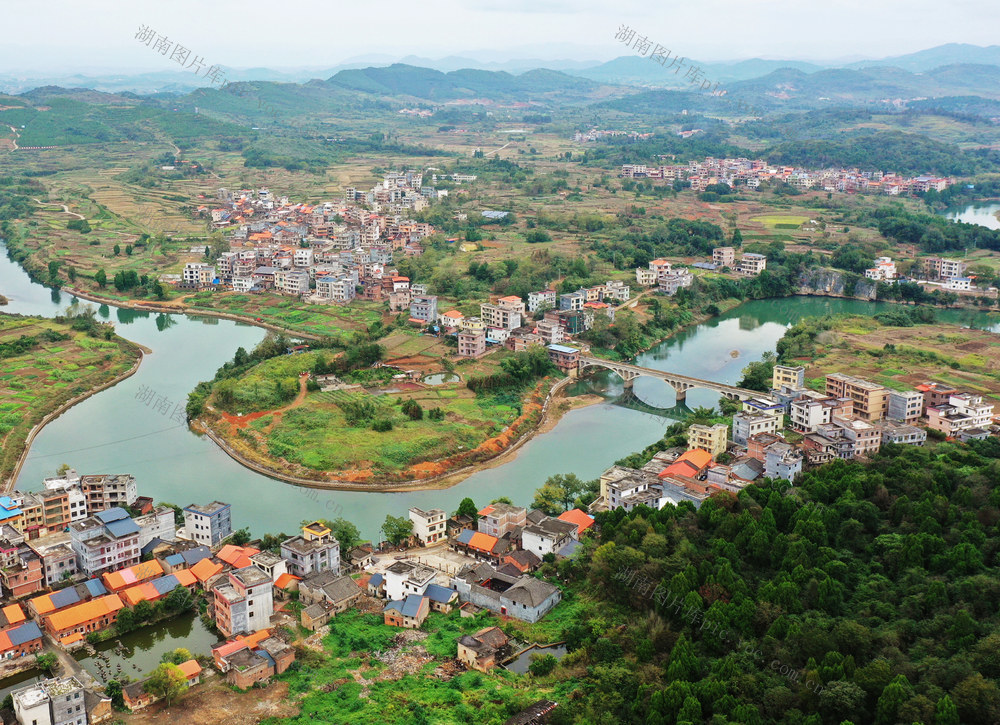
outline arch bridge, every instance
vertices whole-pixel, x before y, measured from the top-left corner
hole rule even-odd
[[[715,391],[727,399],[744,401],[752,398],[771,399],[769,394],[669,372],[581,355],[579,359],[578,373],[582,376],[587,368],[598,367],[613,371],[623,379],[625,391],[631,391],[637,377],[650,377],[662,380],[675,390],[678,405],[685,401],[687,391],[694,388],[700,388]]]

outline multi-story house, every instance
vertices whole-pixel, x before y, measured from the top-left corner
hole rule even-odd
[[[567,373],[577,370],[579,366],[580,350],[572,347],[556,344],[547,346],[547,351],[550,359],[557,368]]]
[[[924,270],[927,277],[931,279],[939,279],[944,280],[963,277],[967,265],[964,261],[956,259],[948,259],[937,257],[929,257],[924,260]]]
[[[409,309],[410,318],[412,319],[431,324],[436,322],[438,314],[437,309],[437,297],[429,295],[417,295],[412,297]]]
[[[137,564],[140,558],[139,527],[128,515],[126,511],[119,507],[113,507],[70,525],[71,546],[77,558],[77,568],[86,575],[91,576]]]
[[[229,638],[242,634],[250,634],[268,628],[273,611],[273,582],[269,575],[254,565],[228,572],[227,579],[213,587],[214,615],[216,625],[223,636]]]
[[[883,419],[887,410],[889,390],[883,386],[852,376],[839,373],[831,373],[826,376],[826,395],[838,398],[851,398],[854,416],[870,422]]]
[[[0,570],[0,580],[2,580],[4,595],[13,598],[21,597],[39,590],[43,587],[45,579],[44,569],[41,559],[27,544],[22,543],[18,545],[14,556],[4,558],[10,563],[5,563]]]
[[[840,437],[850,442],[852,447],[851,453],[854,458],[871,455],[877,453],[881,446],[882,434],[879,428],[863,420],[851,419],[835,416],[830,424],[841,429]],[[822,426],[817,430],[823,434]]]
[[[631,296],[631,288],[623,282],[619,280],[606,282],[604,286],[602,300],[607,299],[620,302],[624,302],[629,300]]]
[[[508,296],[498,299],[495,304],[481,303],[481,318],[486,326],[508,330],[512,330],[521,326],[525,311],[525,305],[519,296]]]
[[[184,510],[185,523],[184,528],[186,538],[194,540],[198,544],[212,548],[218,545],[232,534],[231,515],[231,504],[215,501],[206,505],[189,504]]]
[[[747,411],[734,414],[732,428],[732,439],[735,444],[745,446],[751,436],[761,433],[776,433],[779,428],[779,417],[770,414]]]
[[[435,508],[425,511],[413,506],[409,511],[409,517],[413,524],[413,533],[422,545],[426,546],[444,540],[446,536],[446,528],[447,514],[443,510]]]
[[[85,692],[84,688],[74,676],[49,679],[11,692],[16,720],[23,725],[87,725],[88,721]]]
[[[565,339],[563,327],[557,322],[549,319],[545,319],[538,321],[535,325],[535,329],[543,344],[549,345],[562,343]]]
[[[464,357],[475,357],[485,353],[486,347],[486,337],[485,330],[481,329],[463,329],[457,334],[458,344],[458,355]],[[467,323],[470,318],[466,318]]]
[[[805,396],[790,403],[790,412],[791,428],[795,431],[801,433],[813,433],[819,425],[830,423],[834,415],[851,417],[853,409],[853,402],[848,398],[824,397],[814,394],[818,397]]]
[[[708,451],[714,459],[726,452],[727,446],[728,426],[722,423],[710,426],[698,424],[693,424],[687,429],[688,449],[699,448]]]
[[[75,576],[78,570],[76,556],[72,549],[66,543],[46,543],[46,539],[50,539],[54,537],[47,537],[31,544],[31,548],[38,556],[42,564],[45,586],[51,587]]]
[[[772,374],[772,389],[779,390],[783,387],[796,388],[802,388],[804,385],[804,376],[805,370],[804,366],[795,366],[775,365]]]
[[[886,414],[886,418],[892,421],[911,425],[922,417],[924,404],[924,394],[916,390],[901,391],[889,390]]]
[[[733,268],[735,265],[735,249],[732,247],[720,247],[713,249],[713,263],[719,266],[720,268],[725,267]]]
[[[155,539],[162,541],[171,541],[176,539],[177,530],[173,508],[161,506],[149,513],[135,518],[134,520],[139,529],[139,546],[141,550]]]
[[[880,423],[882,444],[890,443],[908,445],[922,445],[926,442],[927,434],[926,430],[912,425],[887,421]]]
[[[340,545],[329,528],[318,521],[302,526],[302,534],[285,540],[280,547],[281,555],[288,563],[288,572],[295,576],[304,577],[315,572],[333,571],[340,573]]]
[[[587,301],[586,291],[578,290],[577,291],[559,295],[558,301],[559,305],[558,309],[562,310],[577,311],[582,310],[584,305]]]
[[[679,272],[662,275],[658,277],[659,292],[664,295],[671,296],[675,295],[679,289],[690,287],[693,283],[694,277],[692,273],[687,271],[677,271]]]
[[[555,554],[567,544],[576,532],[576,524],[554,518],[547,518],[538,523],[525,526],[522,532],[522,548],[541,558],[550,553]]]
[[[100,474],[98,475],[85,475],[80,477],[80,488],[86,499],[88,515],[93,515],[97,512],[114,507],[128,507],[135,503],[137,496],[137,490],[134,476],[126,474]]]
[[[635,272],[637,285],[644,287],[651,287],[657,284],[657,273],[655,270],[646,268],[636,268]]]
[[[496,503],[488,506],[479,512],[480,516],[477,526],[479,532],[499,538],[504,536],[517,528],[525,526],[527,513],[526,508],[502,503]]]
[[[767,259],[765,255],[753,253],[744,253],[741,258],[739,263],[738,270],[741,274],[750,275],[757,275],[764,271]]]
[[[549,289],[535,292],[529,292],[527,307],[528,312],[533,313],[543,309],[552,309],[556,307],[557,303],[557,294],[555,290]]]
[[[385,595],[390,600],[404,600],[407,596],[414,595],[422,596],[434,581],[436,574],[434,568],[406,561],[398,561],[391,565],[385,572]]]
[[[947,436],[953,436],[960,432],[988,428],[993,415],[993,405],[983,402],[982,396],[965,393],[959,393],[948,397],[948,404],[928,407],[926,411],[929,428],[943,433]]]
[[[795,477],[800,474],[802,470],[803,458],[802,454],[792,446],[786,443],[778,442],[770,445],[764,450],[764,470],[765,476],[775,479],[783,479],[794,482]]]

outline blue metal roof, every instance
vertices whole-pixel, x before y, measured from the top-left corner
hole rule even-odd
[[[412,594],[407,596],[406,600],[402,604],[402,614],[406,617],[416,617],[425,597],[416,594]]]
[[[121,538],[132,534],[136,534],[140,531],[138,526],[132,519],[116,520],[105,524],[106,529],[116,538]]]
[[[113,507],[99,512],[93,515],[103,523],[107,524],[111,522],[129,518],[128,513],[120,507]]]
[[[24,644],[33,640],[42,638],[42,633],[36,622],[28,621],[15,628],[9,629],[6,633],[12,644],[16,646]]]
[[[165,557],[164,561],[172,567],[177,566],[183,565],[185,562],[184,557],[180,554],[176,554]]]
[[[455,590],[432,583],[427,588],[425,591],[425,595],[433,601],[443,603],[448,603],[456,593]]]
[[[549,345],[547,349],[552,350],[558,352],[567,353],[572,353],[580,351],[576,348],[555,344],[551,344],[553,345]]]
[[[477,532],[472,529],[464,529],[457,538],[458,542],[467,545],[470,543],[471,539]]]
[[[84,582],[84,585],[87,589],[91,597],[98,597],[108,594],[107,590],[103,584],[99,579],[91,579]]]
[[[383,575],[380,573],[375,574],[370,578],[369,583],[370,586],[377,586],[381,585],[384,579]]]
[[[385,606],[383,612],[393,610],[401,612],[404,605],[404,602],[396,600],[390,600]]]
[[[159,538],[155,536],[152,540],[140,549],[140,555],[144,557],[148,554],[150,554],[155,547],[163,543],[165,543]]]
[[[57,610],[80,602],[80,597],[75,588],[70,587],[50,594],[50,599]]]
[[[163,577],[156,579],[151,582],[154,587],[160,595],[167,594],[179,585],[178,579],[173,575],[168,575]]]
[[[199,546],[192,549],[181,552],[180,556],[182,556],[186,565],[192,566],[203,559],[211,557],[211,552],[209,548],[205,546]]]

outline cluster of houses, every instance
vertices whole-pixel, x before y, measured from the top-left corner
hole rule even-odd
[[[700,502],[719,489],[735,493],[762,477],[794,480],[806,466],[817,466],[832,460],[862,458],[876,453],[884,443],[923,445],[929,428],[962,441],[988,437],[993,420],[993,407],[980,396],[938,383],[924,383],[912,390],[898,391],[844,373],[827,374],[823,393],[804,388],[804,367],[775,365],[770,395],[743,401],[742,410],[733,416],[732,426],[692,424],[687,431],[688,448],[663,450],[639,470],[615,465],[601,476],[599,497],[590,507],[591,512],[621,508],[629,510],[640,504],[656,508],[682,501]],[[786,417],[797,441],[793,443],[782,434]]]
[[[947,178],[928,176],[906,177],[891,173],[853,169],[834,168],[811,170],[788,166],[775,165],[760,159],[708,157],[702,161],[692,161],[687,164],[654,166],[641,164],[624,164],[620,170],[623,178],[641,178],[688,181],[696,192],[715,184],[726,184],[731,187],[742,186],[754,190],[767,183],[784,183],[803,190],[812,189],[829,192],[886,194],[891,196],[924,193],[931,190],[942,191],[953,182]]]
[[[647,268],[636,268],[635,272],[637,284],[643,287],[657,287],[659,293],[669,296],[675,295],[679,289],[690,287],[694,280],[693,272],[683,266],[678,266],[666,259],[657,259],[649,262]],[[736,259],[736,250],[732,247],[721,247],[713,249],[713,262],[695,262],[691,267],[713,271],[723,269],[729,269],[743,275],[752,276],[759,275],[766,267],[766,255],[746,252]]]
[[[199,207],[198,214],[209,215],[215,228],[230,232],[230,250],[219,255],[213,263],[195,262],[186,264],[176,284],[181,289],[223,288],[246,294],[270,290],[320,303],[346,304],[356,297],[380,300],[399,290],[391,278],[398,276],[392,266],[394,255],[418,256],[424,251],[420,242],[434,231],[431,225],[407,218],[414,212],[418,212],[448,191],[423,185],[420,172],[386,172],[382,182],[367,192],[346,188],[344,201],[315,204],[292,204],[285,196],[276,200],[268,189],[232,191],[219,189],[217,208]]]
[[[631,288],[620,281],[609,281],[603,284],[564,294],[548,289],[529,293],[527,303],[520,297],[514,295],[501,297],[481,304],[479,317],[466,317],[456,310],[450,310],[437,316],[437,321],[444,334],[455,334],[458,342],[458,355],[462,357],[479,357],[494,346],[502,345],[513,351],[520,351],[532,345],[557,346],[571,337],[592,328],[596,315],[602,314],[614,322],[616,305],[630,300]],[[410,318],[417,321],[428,321],[421,309],[416,310],[411,305]],[[532,321],[540,312],[543,319]],[[433,302],[436,310],[436,297],[429,297]]]

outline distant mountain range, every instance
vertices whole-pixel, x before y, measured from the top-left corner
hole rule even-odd
[[[622,84],[669,88],[687,88],[683,73],[676,74],[646,57],[628,53],[604,63],[581,60],[542,60],[529,58],[503,61],[477,59],[469,56],[451,56],[435,59],[413,56],[400,59],[384,54],[360,56],[334,66],[278,70],[265,68],[226,69],[229,81],[262,81],[300,83],[326,78],[336,79],[342,71],[400,66],[421,68],[447,74],[458,71],[487,71],[504,72],[514,77],[542,69],[605,84]],[[1000,66],[1000,44],[986,47],[952,43],[904,55],[848,63],[792,60],[756,59],[707,63],[687,58],[687,64],[701,67],[703,77],[715,83],[727,84],[764,78],[775,71],[790,69],[808,74],[837,69],[852,70],[892,67],[915,74],[928,73],[947,66]],[[0,74],[0,92],[19,93],[41,86],[89,88],[112,93],[127,91],[143,94],[164,92],[184,94],[205,85],[204,78],[189,72],[168,70],[159,72],[100,74]],[[347,75],[338,79],[337,83],[368,85],[373,81]],[[463,83],[466,79],[458,77],[449,81],[425,79],[437,88]],[[536,82],[530,77],[522,83],[530,88]],[[500,84],[514,88],[509,78]],[[462,97],[457,85],[453,92]]]

